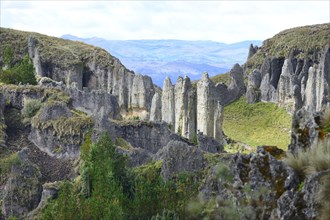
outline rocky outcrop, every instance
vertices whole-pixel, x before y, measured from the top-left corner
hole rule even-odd
[[[67,106],[62,102],[55,102],[45,106],[39,116],[39,119],[43,121],[58,119],[58,118],[63,117],[68,118],[72,116],[72,114]]]
[[[198,135],[197,133],[198,146],[200,149],[206,152],[215,153],[219,153],[224,151],[223,144],[223,142],[219,142],[217,141],[213,138],[203,135],[200,132]]]
[[[197,84],[197,131],[207,136],[209,136],[221,141],[223,137],[222,136],[222,129],[223,111],[223,107],[220,102],[218,94],[216,88],[213,83],[209,78],[207,73],[204,73],[201,80]]]
[[[206,165],[206,161],[204,158],[203,152],[199,150],[196,146],[190,146],[186,143],[178,141],[171,141],[158,153],[157,157],[163,161],[161,170],[161,174],[164,179],[168,180],[172,178],[181,172],[195,172],[203,169]]]
[[[172,84],[171,79],[168,77],[166,77],[163,84],[162,101],[162,121],[163,121],[169,124],[173,129],[174,131],[175,123],[175,111],[174,92],[174,88]]]
[[[249,50],[248,54],[247,59],[251,58],[257,51],[258,50],[258,46],[253,46],[253,44],[250,44]]]
[[[231,102],[236,100],[242,96],[246,91],[246,87],[244,83],[244,78],[243,71],[242,67],[238,64],[236,63],[230,71],[231,82],[228,87],[228,94],[229,96],[223,101],[222,102],[223,105],[225,105]]]
[[[312,175],[305,180],[302,189],[297,191],[292,190],[288,190],[284,192],[277,202],[277,208],[273,210],[272,217],[274,219],[317,219],[320,215],[319,210],[320,212],[320,207],[325,204],[319,204],[316,196],[318,192],[321,185],[321,178],[325,176],[330,174],[330,170],[326,171],[322,171]]]
[[[38,213],[44,209],[47,205],[50,199],[56,199],[58,195],[58,193],[60,186],[60,182],[56,182],[52,183],[46,183],[42,185],[42,190],[41,197],[40,201],[38,205],[35,209],[28,213],[27,218],[28,219],[34,219],[38,218]]]
[[[184,79],[179,77],[175,86],[175,132],[180,134],[180,135],[189,139],[192,139],[195,134],[196,136],[196,93],[194,89],[191,84],[189,77],[186,76]]]
[[[261,74],[259,70],[254,70],[248,77],[248,83],[246,95],[247,102],[251,104],[255,103],[260,101],[261,92],[260,91],[261,78]]]
[[[80,154],[80,146],[84,138],[84,134],[86,133],[87,129],[91,128],[93,124],[91,118],[87,116],[73,116],[72,114],[64,103],[50,102],[45,105],[31,120],[31,131],[29,135],[29,140],[35,144],[41,151],[46,152],[50,157],[65,158],[77,158]]]
[[[87,88],[82,91],[77,89],[71,88],[66,90],[70,96],[72,100],[72,106],[77,109],[84,112],[89,115],[93,117],[96,122],[99,122],[105,119],[113,119],[117,120],[121,119],[119,106],[116,97],[106,92],[99,90],[95,90],[89,91]]]
[[[322,52],[319,64],[315,64],[309,68],[308,73],[308,77],[306,85],[305,93],[305,102],[304,104],[314,111],[319,111],[326,106],[330,106],[330,49],[328,45]]]
[[[6,103],[6,105],[13,107],[17,109],[23,109],[24,106],[26,101],[32,99],[40,99],[44,96],[45,90],[36,86],[27,86],[21,87],[17,86],[13,86],[7,85],[9,86],[1,86],[0,88],[0,92],[1,92]]]
[[[217,164],[210,168],[210,172],[205,181],[201,189],[204,197],[208,199],[214,198],[216,210],[226,210],[231,209],[240,210],[239,217],[243,216],[248,219],[270,219],[274,209],[277,205],[277,200],[287,192],[294,192],[298,187],[299,179],[293,170],[282,161],[275,159],[278,155],[277,150],[270,147],[259,147],[256,153],[246,155],[238,154],[232,156],[222,157]],[[215,212],[215,219],[231,219],[233,216],[226,215],[225,212]],[[251,210],[248,212],[243,210]]]
[[[133,79],[131,101],[131,105],[130,107],[134,109],[134,108],[143,109],[149,112],[150,111],[151,103],[154,93],[154,89],[153,84],[151,78],[147,76],[143,76],[139,74],[136,74]]]
[[[42,187],[40,182],[41,176],[40,172],[37,167],[28,160],[26,153],[27,149],[26,148],[18,153],[18,158],[19,162],[11,167],[11,172],[3,190],[2,195],[2,212],[5,217],[9,218],[9,216],[15,216],[23,220],[24,215],[30,211],[36,208],[39,203]]]
[[[156,122],[160,122],[162,119],[162,108],[161,95],[157,92],[156,92],[153,97],[152,99],[150,111],[150,121]]]
[[[160,149],[167,145],[171,140],[182,140],[182,138],[176,134],[171,131],[166,123],[155,123],[140,121],[134,122],[126,124],[125,123],[117,125],[115,124],[108,124],[108,131],[114,141],[117,138],[122,138],[128,142],[132,147],[144,149],[153,154],[157,153]]]
[[[304,107],[294,113],[292,120],[291,138],[291,142],[289,146],[289,150],[293,153],[297,154],[299,150],[306,149],[308,148],[317,142],[319,138],[319,130],[321,117],[321,113],[319,112],[313,112],[306,107]]]
[[[321,50],[314,50],[312,56],[309,56],[303,59],[297,58],[296,54],[299,53],[295,50],[292,50],[289,56],[285,59],[281,57],[266,58],[260,68],[261,78],[262,78],[260,86],[252,86],[253,75],[249,75],[248,89],[246,95],[247,98],[250,103],[256,102],[259,92],[261,96],[260,101],[273,102],[286,107],[287,111],[292,113],[300,109],[301,107],[306,106],[313,111],[320,111],[330,104],[330,92],[329,88],[330,78],[330,53],[329,44]]]

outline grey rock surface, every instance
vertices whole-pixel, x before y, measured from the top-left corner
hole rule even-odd
[[[37,167],[28,160],[26,153],[27,149],[23,149],[18,153],[18,157],[20,161],[20,163],[12,166],[11,172],[3,190],[2,197],[2,212],[5,217],[9,218],[9,216],[16,216],[21,219],[23,219],[25,214],[32,210],[36,208],[39,203],[41,194],[42,188],[40,181],[41,175]]]
[[[160,122],[162,119],[162,107],[161,96],[157,91],[153,96],[150,111],[150,121],[156,122]]]
[[[174,131],[175,125],[175,109],[174,92],[174,88],[171,81],[169,77],[166,77],[164,81],[163,87],[162,100],[162,120],[172,126],[172,127]]]
[[[195,146],[190,146],[186,143],[178,141],[170,141],[157,155],[159,159],[163,160],[163,164],[161,170],[161,175],[165,180],[169,180],[181,172],[195,172],[203,169],[206,164],[206,160],[204,158],[203,152]]]
[[[99,90],[95,90],[89,91],[87,88],[83,91],[71,88],[66,90],[69,94],[72,99],[72,103],[73,107],[81,111],[82,111],[91,116],[97,121],[102,121],[104,118],[109,119],[114,119],[118,120],[121,119],[119,106],[116,97],[106,92]]]
[[[259,88],[261,83],[261,75],[260,71],[256,69],[248,76],[248,83],[246,95],[247,102],[251,104],[254,103],[259,102],[261,93]]]
[[[223,145],[220,141],[220,143],[213,138],[201,134],[197,134],[198,142],[198,147],[202,150],[206,152],[215,153],[219,153],[224,151]]]
[[[175,132],[180,134],[180,135],[191,140],[196,133],[196,92],[191,83],[189,77],[184,78],[179,77],[175,86]]]
[[[294,113],[292,120],[291,138],[291,142],[289,146],[289,150],[293,153],[297,153],[300,149],[307,149],[318,141],[319,133],[318,129],[320,125],[320,121],[321,113],[319,112],[315,112],[311,111],[308,107],[304,107]]]
[[[67,118],[72,116],[72,114],[66,104],[61,102],[55,102],[45,106],[40,113],[39,119],[44,121],[57,119],[61,117],[63,117]]]
[[[213,83],[209,78],[207,73],[204,73],[202,78],[197,84],[197,132],[200,132],[204,135],[212,137],[219,141],[221,141],[223,137],[222,134],[223,107],[220,102],[218,94],[216,88]]]

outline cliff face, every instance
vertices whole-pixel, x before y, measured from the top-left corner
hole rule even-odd
[[[14,54],[14,63],[26,54],[29,54],[33,62],[36,72],[39,77],[47,77],[59,82],[62,81],[67,88],[73,87],[82,90],[85,86],[90,90],[101,90],[109,93],[117,97],[120,108],[126,112],[142,109],[150,112],[151,102],[154,92],[154,87],[150,77],[137,74],[125,68],[118,59],[109,54],[105,50],[82,43],[65,40],[34,33],[18,31],[4,28],[1,28],[0,39],[0,50],[3,51],[9,44]],[[0,64],[4,63],[2,55],[0,58]]]
[[[246,95],[249,102],[252,103],[259,101],[274,102],[286,107],[288,111],[293,112],[304,106],[314,112],[323,110],[330,102],[330,92],[329,88],[330,74],[330,61],[329,36],[330,24],[317,25],[295,28],[284,31],[265,41],[262,46],[252,53],[245,65],[247,75],[249,79],[248,84],[248,90]]]

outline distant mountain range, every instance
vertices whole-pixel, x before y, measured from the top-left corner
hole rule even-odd
[[[62,38],[65,39],[79,41],[103,48],[109,52],[114,56],[120,59],[125,66],[135,72],[151,76],[156,85],[161,86],[165,77],[169,75],[174,83],[178,76],[188,75],[193,80],[199,79],[203,72],[207,72],[212,76],[226,72],[236,63],[242,64],[246,61],[248,50],[250,44],[261,45],[262,41],[253,40],[240,42],[232,44],[228,44],[211,41],[195,41],[173,40],[108,40],[96,37],[90,38],[81,38],[70,35],[63,35]]]

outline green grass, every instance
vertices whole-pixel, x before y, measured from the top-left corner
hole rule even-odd
[[[20,31],[7,28],[0,28],[0,51],[4,51],[4,47],[5,48],[9,46],[12,48],[13,56],[13,62],[14,64],[21,60],[23,55],[25,55],[28,50],[28,40],[30,36],[37,40],[37,46],[40,57],[47,58],[43,61],[51,61],[58,64],[69,67],[75,66],[79,67],[84,62],[94,56],[97,64],[105,68],[111,68],[113,56],[103,49],[86,44],[81,42],[75,41],[66,40],[37,33],[31,32]],[[4,61],[1,58],[3,56],[3,52],[0,55],[0,63]]]
[[[225,134],[232,139],[242,142],[254,147],[262,145],[267,145],[276,146],[286,151],[290,140],[291,116],[286,112],[284,108],[280,107],[273,103],[265,103],[261,102],[254,104],[250,104],[246,103],[245,99],[242,98],[224,107],[224,114],[223,129]]]
[[[219,83],[223,83],[227,85],[229,85],[231,81],[231,78],[229,73],[225,73],[221,74],[214,76],[210,78],[215,84]]]

